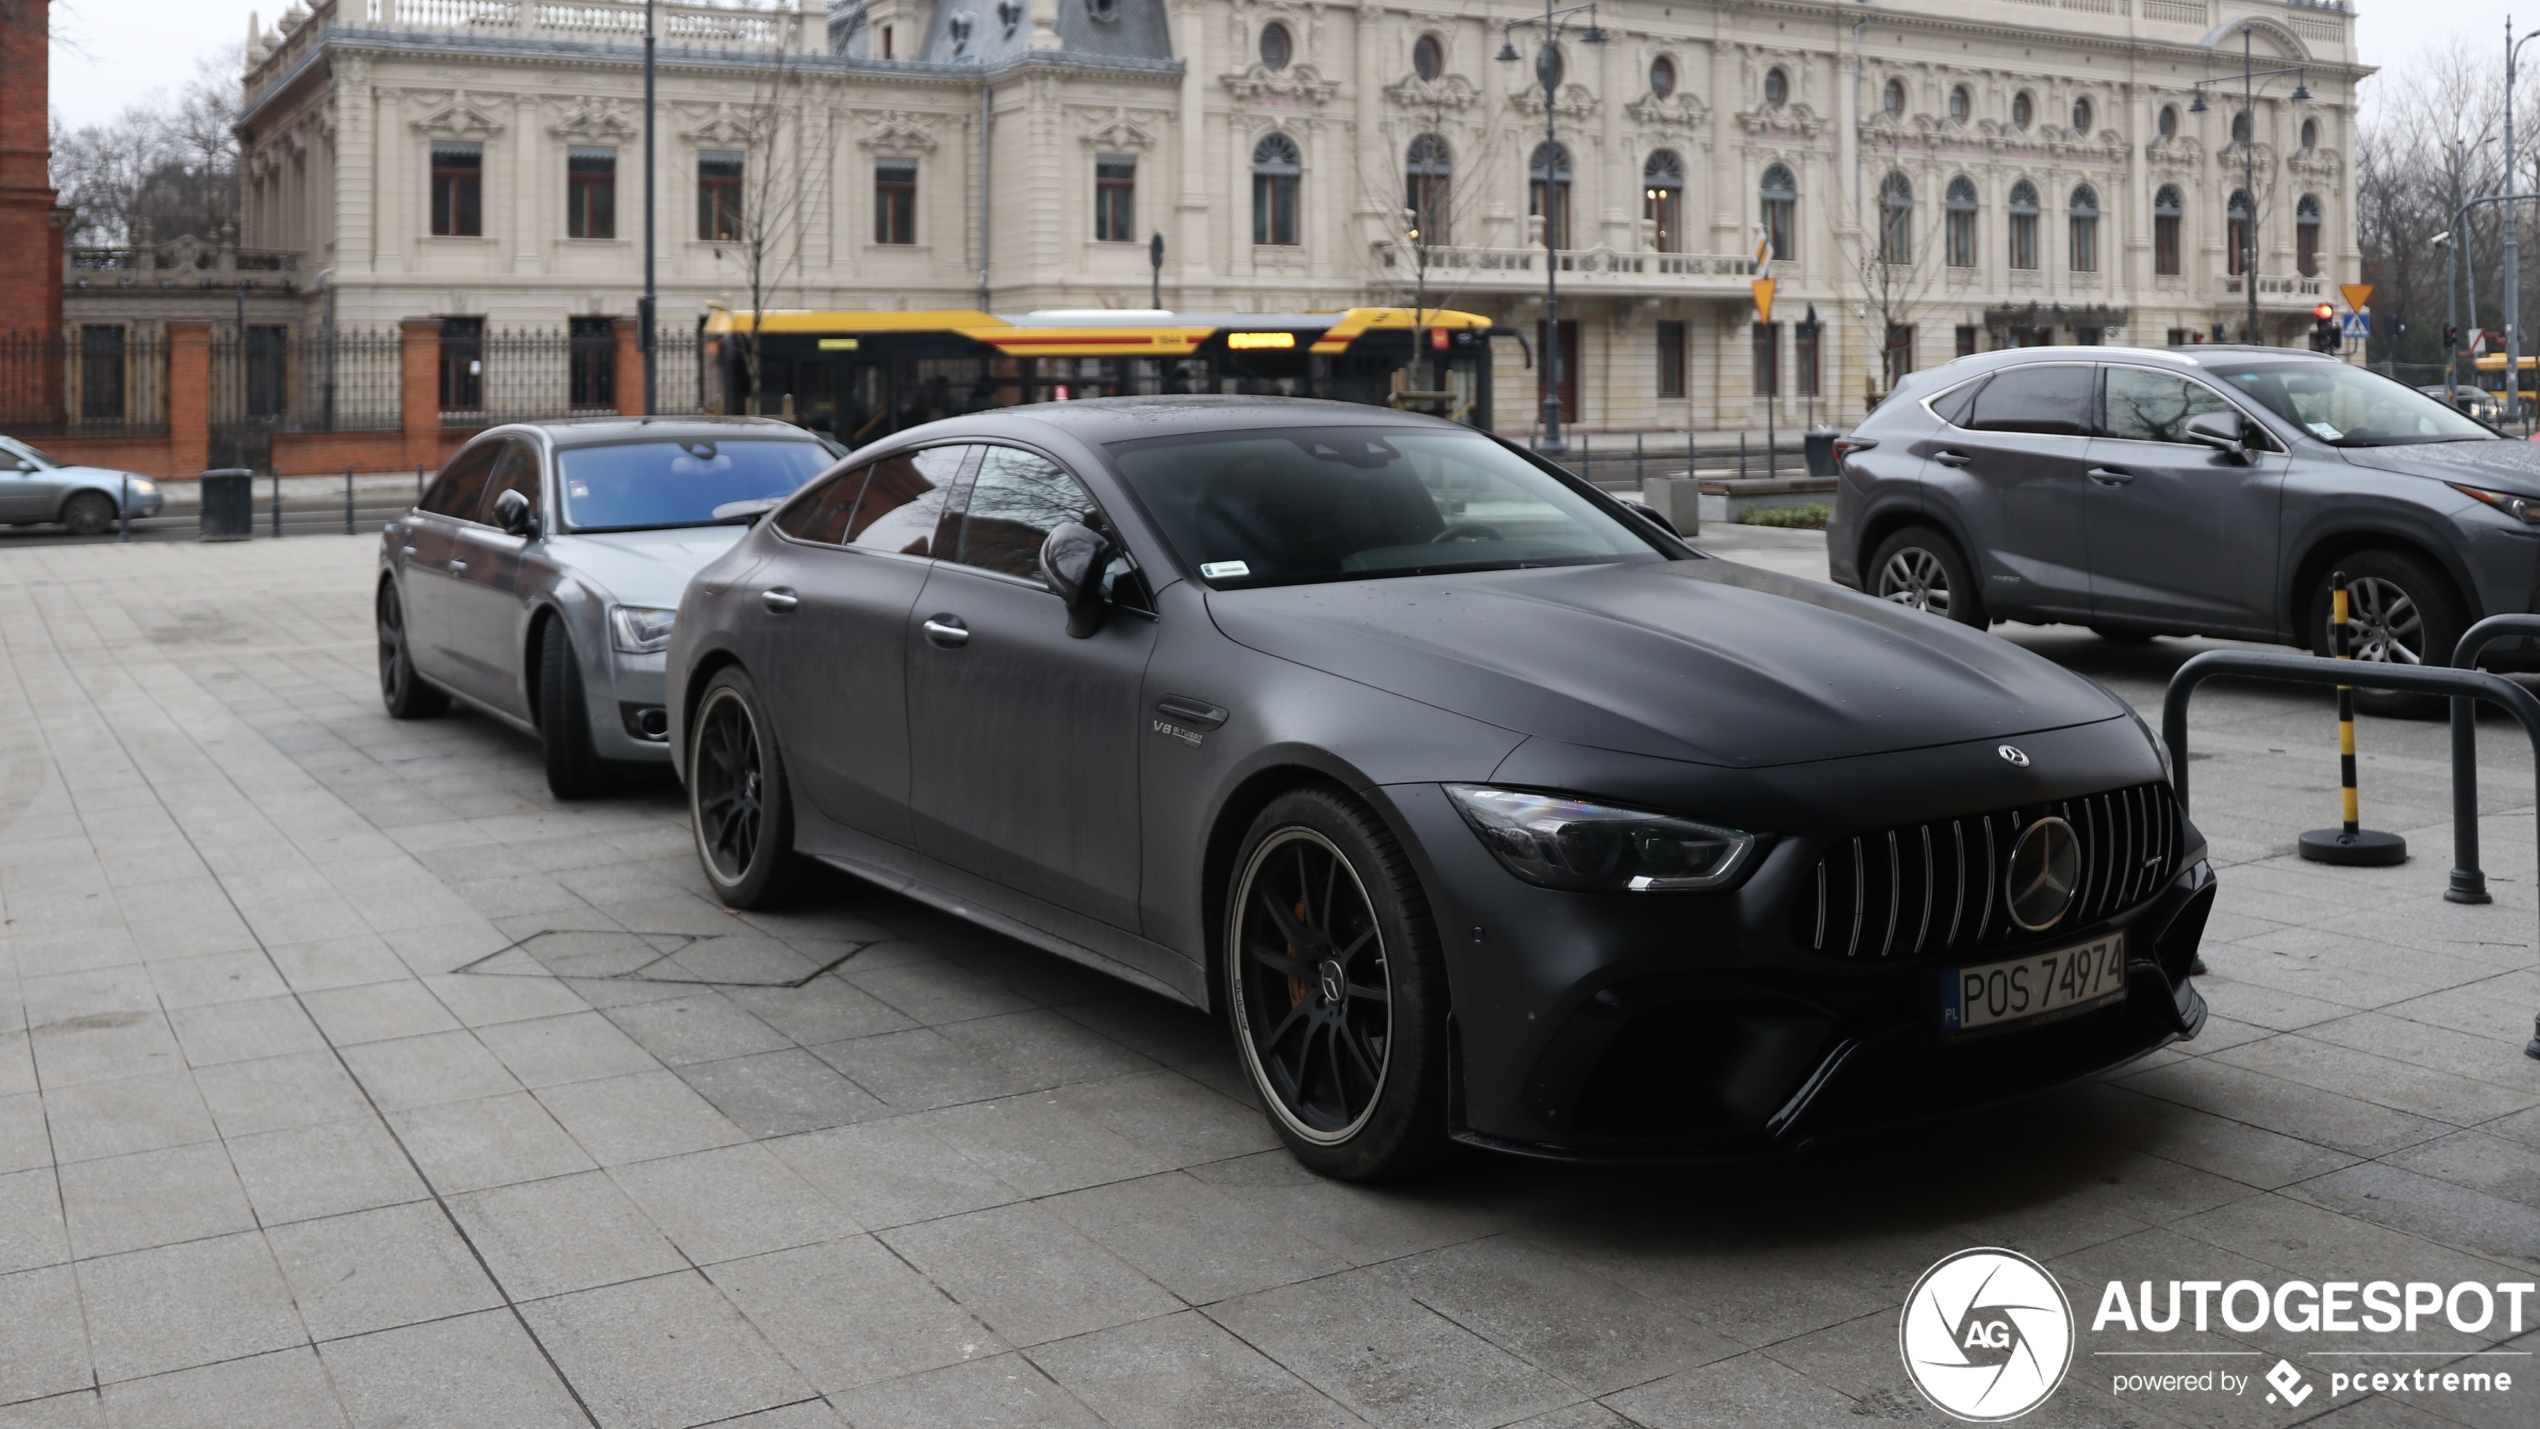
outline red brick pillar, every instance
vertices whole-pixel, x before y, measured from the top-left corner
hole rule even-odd
[[[614,322],[615,350],[614,382],[617,413],[627,416],[644,416],[644,381],[643,354],[640,347],[640,323],[630,319],[619,319]]]
[[[0,6],[0,73],[8,77],[0,89],[0,331],[49,336],[61,330],[63,274],[58,196],[49,181],[49,0],[17,0]]]
[[[206,321],[169,321],[164,326],[168,347],[166,407],[169,447],[169,469],[161,474],[172,477],[191,477],[207,467],[210,459],[210,324]]]
[[[435,319],[408,319],[401,322],[402,427],[405,465],[437,468],[441,437],[439,397],[440,323]]]

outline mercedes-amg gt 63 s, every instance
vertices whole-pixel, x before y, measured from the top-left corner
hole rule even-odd
[[[807,856],[1225,1017],[1276,1130],[1308,1166],[1350,1179],[1411,1171],[1453,1141],[1549,1157],[1622,1160],[1746,1155],[2014,1096],[2118,1064],[2199,1029],[2205,1007],[2188,980],[2215,883],[2150,730],[2109,691],[2002,641],[1868,596],[1706,557],[1642,512],[1505,443],[1447,422],[1348,404],[1169,396],[1044,405],[930,423],[874,444],[803,487],[689,583],[672,629],[666,701],[705,873],[728,903],[762,905]]]

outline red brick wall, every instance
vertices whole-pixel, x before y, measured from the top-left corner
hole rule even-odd
[[[60,331],[62,320],[61,262],[64,237],[57,212],[58,196],[49,181],[49,0],[14,0],[0,6],[0,332],[49,333]]]

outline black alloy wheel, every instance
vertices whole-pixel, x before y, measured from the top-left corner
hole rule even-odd
[[[449,702],[447,694],[423,680],[414,667],[398,589],[393,580],[382,580],[376,602],[379,674],[384,707],[392,718],[402,720],[433,718],[446,712]]]
[[[72,495],[64,504],[62,521],[71,533],[83,536],[101,535],[115,528],[118,513],[116,504],[112,498],[94,491],[81,491]]]
[[[1446,1054],[1444,978],[1424,897],[1406,855],[1372,813],[1334,791],[1305,790],[1280,797],[1256,821],[1239,861],[1229,912],[1224,973],[1229,1013],[1246,1063],[1275,1129],[1305,1164],[1326,1175],[1361,1181],[1409,1174],[1429,1164],[1444,1146]]]
[[[1880,599],[1982,629],[1990,624],[1970,569],[1955,543],[1942,533],[1927,527],[1915,526],[1902,529],[1882,541],[1867,564],[1868,592]]]
[[[2348,578],[2349,606],[2348,654],[2354,661],[2447,667],[2468,619],[2447,577],[2418,555],[2392,550],[2368,550],[2349,554],[2335,564]],[[2363,713],[2396,718],[2431,719],[2446,715],[2450,703],[2442,697],[2359,686],[2356,691],[2356,708]],[[2322,574],[2311,593],[2308,622],[2314,654],[2334,654],[2332,583],[2336,569]]]
[[[596,752],[585,689],[576,652],[560,617],[543,621],[538,638],[539,700],[537,710],[545,769],[551,793],[560,800],[582,799],[606,792],[612,783],[607,766]]]
[[[717,897],[729,907],[763,908],[781,901],[796,872],[789,793],[778,750],[765,736],[760,704],[747,676],[733,668],[714,675],[690,724],[687,777],[692,827],[701,863]]]

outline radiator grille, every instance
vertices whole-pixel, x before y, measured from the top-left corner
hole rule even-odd
[[[2040,936],[2019,928],[2007,908],[2004,885],[2009,856],[2021,829],[2049,814],[2065,818],[2080,839],[2081,877],[2074,904],[2050,932],[2081,928],[2131,906],[2162,888],[2174,872],[2179,843],[2176,803],[2166,783],[2152,783],[2051,803],[1862,833],[1836,842],[1820,860],[1794,906],[1793,932],[1800,945],[1830,956],[1860,960],[1889,960],[1989,949]]]

